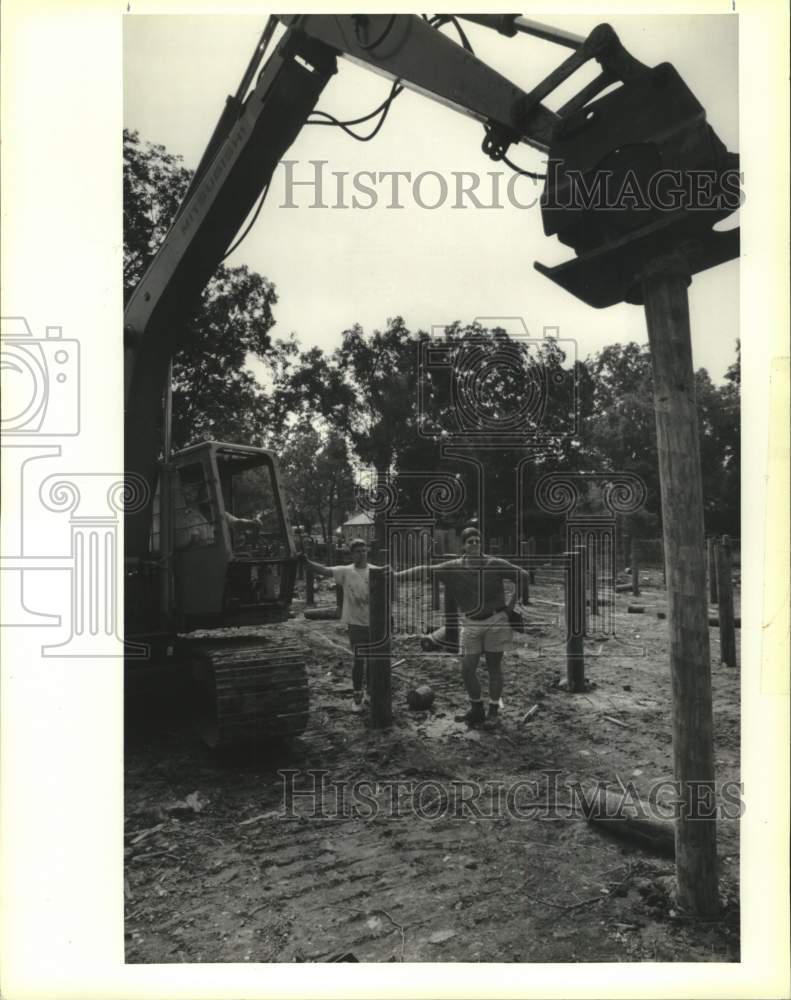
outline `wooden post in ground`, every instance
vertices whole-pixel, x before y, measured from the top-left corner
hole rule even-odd
[[[633,596],[640,596],[640,584],[639,575],[640,571],[639,558],[639,537],[635,534],[631,534],[631,551],[630,556],[632,591]]]
[[[586,621],[585,571],[584,549],[575,549],[566,553],[565,596],[567,689],[569,693],[582,693],[585,689],[584,649],[583,643]]]
[[[528,572],[529,582],[531,585],[535,584],[535,569],[532,563],[536,554],[536,542],[535,537],[530,537],[527,541],[527,553],[531,564],[528,567]]]
[[[439,579],[436,574],[431,573],[431,603],[432,611],[440,611],[440,586]]]
[[[458,606],[455,599],[446,584],[444,591],[444,615],[445,643],[449,652],[459,653],[459,619]]]
[[[311,607],[315,605],[315,593],[314,589],[315,581],[313,570],[308,565],[305,572],[306,590],[306,605]]]
[[[392,724],[391,653],[390,625],[391,621],[390,594],[391,583],[389,571],[381,568],[371,568],[369,572],[370,612],[370,636],[373,649],[368,655],[369,687],[371,702],[371,715],[372,725],[376,728],[386,728]]]
[[[676,826],[676,868],[679,905],[700,916],[717,914],[719,907],[715,816],[712,706],[701,471],[687,292],[689,273],[684,259],[676,254],[653,261],[640,278],[651,351],[665,550],[672,692],[674,773],[682,804]]]
[[[718,604],[717,575],[716,542],[715,538],[708,538],[707,543],[708,578],[709,584],[709,602],[713,605]]]
[[[590,610],[591,616],[599,616],[598,579],[598,570],[597,549],[596,538],[588,540],[587,555],[589,583],[589,594]]]
[[[731,571],[730,546],[728,536],[723,536],[722,544],[716,545],[716,574],[718,598],[718,609],[720,644],[720,661],[730,667],[736,667],[735,618]]]

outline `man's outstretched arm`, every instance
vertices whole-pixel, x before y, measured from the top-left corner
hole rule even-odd
[[[426,573],[431,571],[431,567],[427,565],[419,565],[393,573],[393,579],[406,581],[412,579],[418,578]]]
[[[316,575],[327,577],[333,576],[333,570],[332,568],[313,561],[306,556],[304,552],[300,554],[299,558],[304,564],[310,568],[312,572]]]
[[[424,564],[408,568],[392,574],[395,580],[408,580],[423,577],[427,574],[434,574],[456,566],[456,561],[453,560],[436,564]]]
[[[260,528],[262,523],[258,520],[238,517],[225,510],[225,516],[226,520],[231,527],[242,526],[256,527]]]

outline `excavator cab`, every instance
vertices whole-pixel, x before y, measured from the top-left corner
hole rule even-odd
[[[263,624],[287,619],[296,576],[296,550],[286,516],[284,498],[276,456],[261,448],[215,442],[205,442],[177,452],[171,459],[172,575],[173,611],[184,629],[207,627]],[[151,547],[154,554],[160,550],[159,490],[155,502]]]
[[[128,610],[148,610],[153,622],[153,603],[158,599],[160,629],[143,634],[152,649],[165,650],[165,663],[187,668],[174,694],[188,705],[195,727],[209,747],[224,748],[303,733],[308,721],[309,699],[305,652],[286,623],[294,589],[297,562],[295,545],[287,519],[278,463],[272,452],[253,447],[206,441],[176,453],[161,470],[154,500],[148,559],[129,565],[127,577]],[[266,625],[267,629],[225,630],[229,627]],[[210,629],[210,634],[194,633],[199,629]]]

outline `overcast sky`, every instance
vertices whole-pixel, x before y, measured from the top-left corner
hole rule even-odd
[[[337,347],[343,330],[357,321],[369,332],[399,313],[415,329],[481,317],[522,316],[532,336],[541,336],[544,327],[558,327],[558,336],[576,341],[581,358],[613,342],[647,341],[642,308],[624,305],[596,311],[571,297],[533,270],[534,259],[552,265],[572,257],[572,251],[543,234],[539,207],[518,209],[502,197],[503,209],[453,208],[454,171],[502,171],[502,188],[510,176],[506,167],[494,164],[481,152],[482,125],[407,90],[394,102],[387,121],[375,140],[361,145],[336,128],[306,126],[285,158],[296,161],[294,178],[313,178],[312,160],[326,160],[325,208],[311,208],[310,190],[297,187],[292,208],[286,207],[285,169],[276,170],[267,202],[253,230],[228,263],[244,263],[273,280],[278,291],[275,336],[297,335],[303,346]],[[228,94],[234,93],[266,21],[264,14],[254,17],[128,15],[124,23],[124,123],[144,139],[164,145],[195,168]],[[628,50],[648,66],[671,61],[706,110],[709,122],[730,151],[738,151],[737,19],[729,16],[616,16],[611,22]],[[719,381],[734,358],[738,329],[738,261],[696,276],[690,289],[694,364]],[[333,172],[347,172],[345,203],[351,202],[351,176],[362,171],[438,171],[450,186],[445,203],[433,210],[417,206],[406,185],[402,209],[389,208],[389,184],[376,184],[377,202],[372,209],[336,208]],[[475,26],[464,26],[477,55],[528,91],[568,54],[568,50],[525,36],[509,39]],[[389,92],[389,82],[342,59],[337,74],[327,86],[318,106],[343,119],[358,117],[377,106]],[[552,23],[585,36],[598,22],[593,17],[556,17]],[[509,158],[541,172],[541,153],[526,146],[512,147]],[[428,177],[420,191],[427,205],[439,200],[439,182]],[[522,178],[513,192],[524,203],[540,193]],[[579,88],[576,83],[546,102],[555,108]]]

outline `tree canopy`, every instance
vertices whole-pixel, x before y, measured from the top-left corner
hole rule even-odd
[[[230,268],[221,264],[202,293],[200,304],[186,325],[180,350],[173,361],[173,439],[175,448],[211,438],[258,445],[277,429],[272,422],[283,418],[246,364],[251,356],[265,362],[276,376],[285,356],[295,351],[292,341],[273,341],[270,332],[274,324],[273,308],[277,301],[274,285],[268,279],[244,266]],[[181,157],[168,153],[164,146],[143,142],[136,132],[124,131],[124,286],[126,298],[134,289],[167,232],[192,175],[183,165]]]
[[[267,278],[247,268],[220,265],[205,289],[173,366],[174,444],[176,448],[208,438],[270,446],[280,451],[294,523],[319,526],[326,539],[354,506],[354,470],[372,469],[375,476],[396,478],[401,513],[420,513],[423,500],[421,473],[443,472],[463,486],[467,499],[447,516],[459,522],[477,516],[481,500],[477,488],[485,489],[490,533],[509,532],[514,525],[517,492],[513,469],[521,464],[532,532],[547,519],[531,506],[532,484],[547,471],[633,473],[643,478],[648,493],[641,523],[656,531],[661,517],[651,360],[647,346],[633,342],[609,345],[583,361],[566,358],[560,343],[549,338],[528,342],[501,329],[457,322],[435,335],[408,328],[402,316],[389,317],[383,328],[367,333],[357,324],[340,333],[337,349],[301,348],[295,337],[273,339],[275,288]],[[136,132],[124,132],[124,289],[128,297],[164,238],[192,176],[180,159],[159,145],[143,142]],[[739,535],[739,421],[740,355],[737,341],[736,358],[718,387],[703,368],[696,375],[706,531]],[[247,365],[253,357],[265,364],[264,386]],[[486,484],[478,484],[475,462],[484,462]]]

